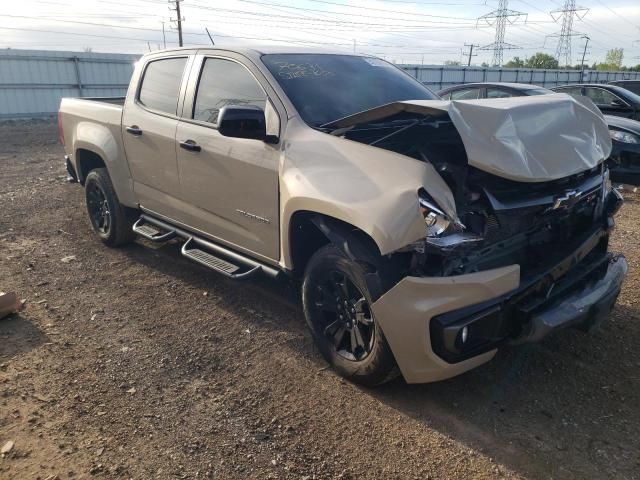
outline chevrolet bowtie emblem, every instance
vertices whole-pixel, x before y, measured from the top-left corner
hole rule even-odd
[[[564,196],[560,196],[555,199],[551,210],[566,209],[570,208],[577,204],[581,197],[582,193],[576,190],[572,190],[565,192]]]

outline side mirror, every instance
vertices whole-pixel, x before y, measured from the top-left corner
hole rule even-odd
[[[218,115],[217,128],[221,135],[229,137],[260,140],[270,143],[276,143],[278,139],[266,134],[266,123],[265,112],[261,108],[253,106],[237,106],[231,105],[221,108]]]

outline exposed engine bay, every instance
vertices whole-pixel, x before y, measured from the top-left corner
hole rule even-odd
[[[432,164],[450,188],[455,200],[457,219],[452,219],[443,212],[436,199],[423,189],[419,193],[420,203],[427,227],[425,241],[410,246],[411,256],[407,274],[422,276],[448,276],[475,272],[519,263],[523,277],[533,275],[572,250],[580,239],[598,230],[608,230],[606,209],[618,208],[605,205],[616,200],[608,199],[610,192],[607,170],[603,162],[578,174],[543,182],[520,182],[501,177],[469,165],[465,147],[458,131],[448,116],[432,116],[406,112],[401,112],[380,121],[356,125],[339,133],[348,139],[392,151]],[[598,248],[605,254],[607,249],[608,235],[603,235]]]

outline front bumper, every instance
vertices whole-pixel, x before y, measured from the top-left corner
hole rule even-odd
[[[589,236],[573,253],[534,277],[521,282],[519,265],[515,265],[487,271],[456,276],[427,278],[406,277],[373,304],[373,312],[387,339],[405,380],[409,383],[433,382],[455,376],[488,361],[495,355],[497,348],[508,343],[520,343],[539,340],[554,330],[570,326],[593,327],[604,320],[614,305],[627,269],[627,262],[623,256],[607,254],[602,231]],[[462,333],[466,326],[466,341],[462,342]]]

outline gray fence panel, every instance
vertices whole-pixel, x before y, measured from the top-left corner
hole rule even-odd
[[[137,55],[109,54],[86,52],[77,52],[0,49],[0,118],[10,118],[52,115],[57,112],[61,97],[120,96],[125,95],[133,69],[133,64],[141,57]]]
[[[139,55],[108,54],[104,53],[6,49],[0,51],[0,118],[8,118],[50,115],[56,113],[62,96],[122,96],[126,94],[134,62],[139,59]],[[515,69],[491,67],[442,66],[432,65],[399,65],[407,72],[434,90],[458,84],[487,81],[529,83],[547,87],[571,83],[601,83],[622,79],[640,79],[640,72],[609,72],[587,71],[563,70]]]
[[[587,70],[583,72],[576,70],[514,69],[494,67],[435,66],[429,65],[398,65],[404,70],[434,90],[460,84],[478,82],[504,82],[529,83],[546,87],[551,87],[573,83],[606,83],[613,80],[631,79],[640,81],[640,72],[604,72]]]

